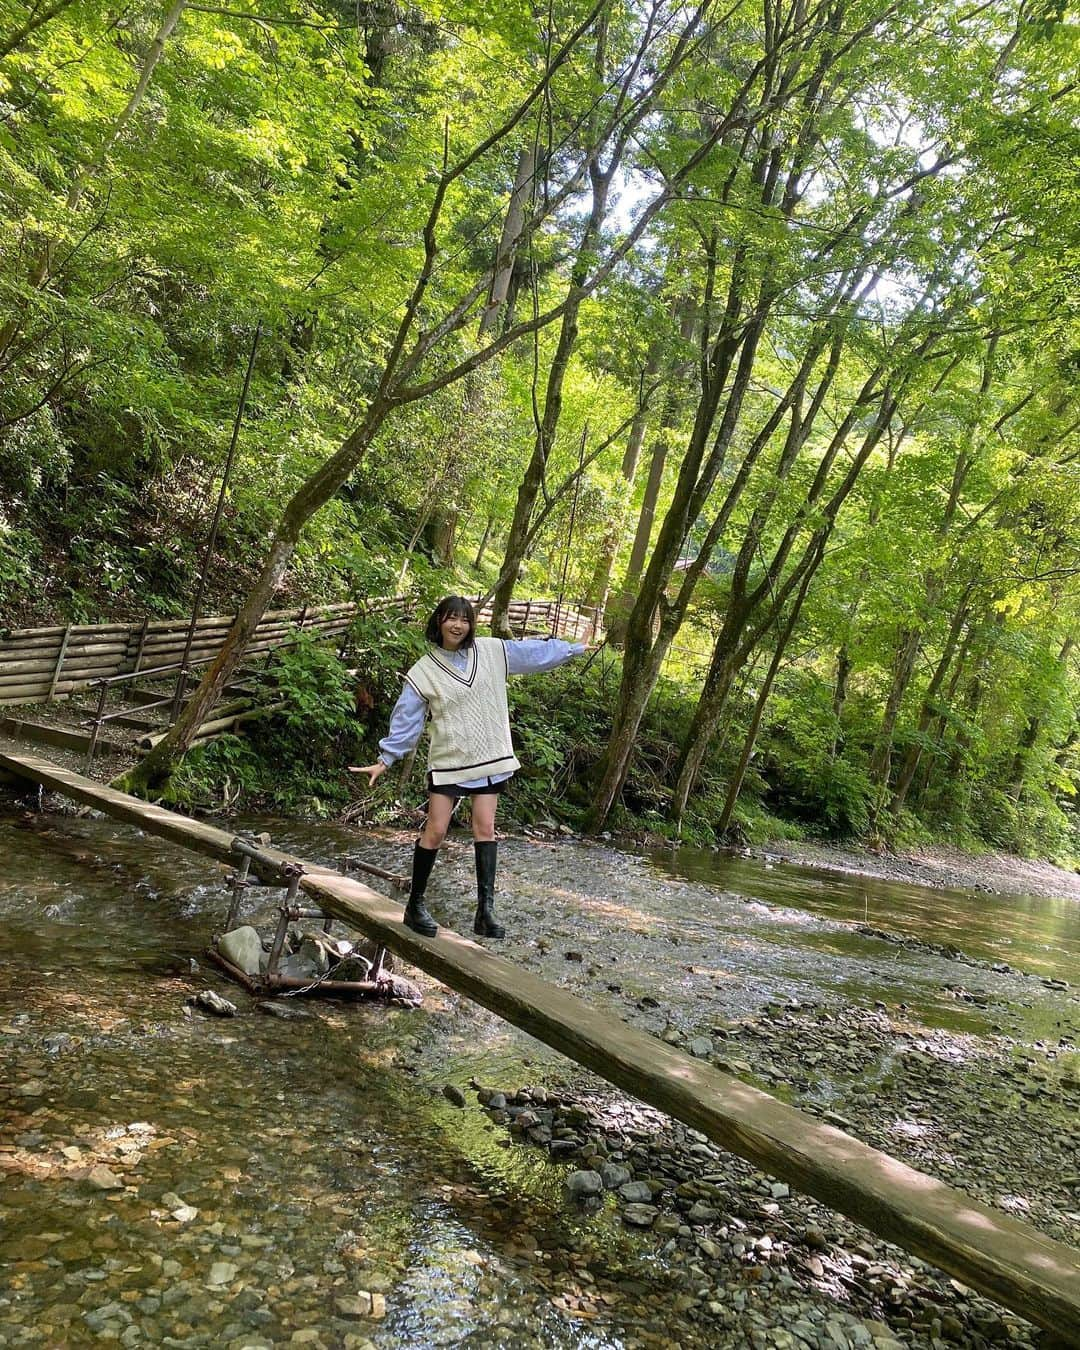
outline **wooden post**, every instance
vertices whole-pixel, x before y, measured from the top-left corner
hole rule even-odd
[[[83,769],[84,774],[88,774],[93,762],[101,728],[105,705],[109,689],[108,679],[101,679],[100,684],[100,692],[95,717],[92,723],[92,727]]]
[[[133,672],[137,672],[140,668],[146,639],[149,626],[149,614],[144,619],[140,629],[138,643],[133,666]]]
[[[56,663],[46,702],[52,703],[66,652],[71,631],[71,624],[65,627],[61,640]]]

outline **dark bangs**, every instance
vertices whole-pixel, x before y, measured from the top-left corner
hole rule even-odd
[[[434,645],[441,646],[441,625],[444,620],[452,616],[461,616],[468,620],[469,630],[467,637],[461,642],[460,649],[465,649],[473,645],[475,637],[476,617],[474,608],[470,601],[460,596],[447,596],[441,600],[429,619],[425,631],[425,638]]]

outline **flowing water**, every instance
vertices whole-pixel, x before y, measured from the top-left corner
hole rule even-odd
[[[753,898],[802,909],[816,915],[879,927],[934,943],[955,945],[971,956],[1008,963],[1038,974],[1080,983],[1080,909],[1075,900],[933,888],[801,866],[721,855],[708,850],[684,848],[657,859],[681,876]]]
[[[589,1079],[557,1054],[427,979],[420,1010],[310,1000],[260,1005],[209,968],[201,952],[226,908],[219,867],[108,819],[23,813],[11,798],[0,806],[0,1344],[253,1345],[622,1347],[714,1343],[683,1323],[668,1264],[654,1239],[566,1203],[561,1169],[540,1150],[515,1145],[475,1106],[468,1080],[504,1087]],[[512,933],[504,954],[648,1029],[697,1028],[753,1014],[772,1001],[904,1005],[927,1025],[981,1036],[994,1026],[1031,1041],[1076,1018],[1076,1002],[1043,982],[1080,979],[1080,909],[1065,902],[949,893],[691,853],[637,858],[595,845],[517,840],[503,844],[499,902]],[[358,838],[337,826],[247,820],[298,856],[334,864],[348,851],[401,872],[411,847],[405,835]],[[432,886],[432,907],[459,930],[468,923],[472,847],[464,840],[448,845]],[[891,945],[852,930],[855,921],[959,949],[987,963],[969,968],[921,946]],[[236,1001],[241,1016],[221,1021],[191,1010],[187,997],[208,985]],[[257,891],[252,912],[262,927],[272,922],[274,895]],[[465,1110],[442,1095],[447,1082],[466,1091]],[[980,1004],[956,996],[959,986],[982,989]],[[583,1286],[603,1297],[576,1301]]]

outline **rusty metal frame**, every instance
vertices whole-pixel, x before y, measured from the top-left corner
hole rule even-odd
[[[307,993],[335,996],[393,996],[393,982],[384,972],[387,948],[378,944],[373,955],[368,979],[361,981],[334,980],[329,973],[312,981],[281,974],[278,969],[290,923],[303,919],[322,920],[324,934],[330,935],[334,919],[323,910],[299,903],[299,885],[305,869],[299,863],[283,861],[267,852],[268,838],[237,835],[230,842],[230,851],[238,855],[239,865],[227,875],[224,883],[230,894],[225,931],[231,931],[239,919],[245,893],[251,887],[284,888],[286,892],[278,909],[278,919],[264,975],[256,980],[224,957],[217,948],[218,934],[211,942],[206,954],[217,966],[253,994],[276,994],[286,997]],[[399,887],[407,880],[368,864],[361,869],[374,871]]]

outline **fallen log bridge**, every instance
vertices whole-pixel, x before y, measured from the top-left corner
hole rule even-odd
[[[1080,1346],[1080,1254],[1019,1221],[735,1079],[555,987],[446,928],[434,939],[421,938],[400,924],[400,905],[331,869],[304,863],[300,889],[325,911],[624,1090],[706,1134],[713,1142],[786,1181],[1050,1331],[1070,1345]],[[0,767],[160,837],[228,864],[235,860],[230,833],[113,790],[35,756],[0,750]],[[275,862],[301,861],[267,848]]]

